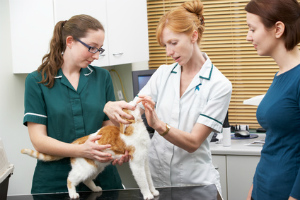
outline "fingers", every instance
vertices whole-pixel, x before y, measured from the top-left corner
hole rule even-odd
[[[102,163],[110,162],[114,159],[110,156],[110,157],[97,156],[94,156],[94,159]]]
[[[117,165],[122,165],[124,163],[129,162],[131,156],[128,154],[128,151],[125,151],[125,153],[120,159],[116,159],[111,163],[114,165],[119,164]]]
[[[142,104],[144,105],[145,109],[146,107],[152,110],[154,110],[155,106],[155,103],[150,96],[143,95],[139,95],[139,98],[137,102],[138,103],[142,102]]]
[[[120,123],[127,124],[131,123],[127,120],[125,120],[127,119],[133,119],[133,116],[132,115],[128,115],[128,114],[122,111],[124,114],[123,113],[123,119],[122,116],[118,114],[115,114],[115,116],[116,120]],[[124,118],[127,118],[125,119]]]
[[[100,139],[101,137],[101,135],[91,135],[88,137],[88,141],[94,142]]]
[[[123,111],[123,109],[134,110],[135,108],[136,107],[124,101],[117,101],[115,102],[109,102],[105,104],[104,110],[105,114],[114,122],[116,123],[117,122],[126,124],[130,123],[125,119],[134,119],[133,116],[128,114]]]
[[[109,153],[104,152],[100,150],[94,150],[92,151],[93,157],[94,159],[99,161],[100,162],[109,162],[113,160],[112,155]],[[106,147],[110,147],[112,145],[100,145],[99,144],[100,148],[98,148],[103,150],[108,148]]]

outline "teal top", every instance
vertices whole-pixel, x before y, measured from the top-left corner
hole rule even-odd
[[[252,196],[254,200],[267,200],[271,199],[282,200],[287,200],[291,196],[297,199],[300,199],[300,64],[292,69],[284,73],[274,77],[274,80],[260,104],[257,110],[257,119],[261,126],[266,129],[266,139],[261,154],[261,158],[256,169],[254,179]]]
[[[79,82],[77,90],[75,90],[63,73],[60,68],[55,79],[54,87],[49,88],[39,82],[41,81],[41,74],[36,71],[29,74],[26,79],[25,84],[25,98],[24,103],[25,107],[25,111],[23,123],[27,126],[27,122],[32,122],[46,125],[48,136],[67,143],[71,143],[76,139],[90,134],[95,132],[101,128],[103,121],[108,120],[108,118],[103,111],[106,102],[115,100],[112,81],[109,73],[106,69],[90,66],[86,68],[81,69]],[[67,178],[68,174],[71,169],[69,157],[61,160],[49,162],[38,161],[35,169],[32,186],[32,193],[42,193],[67,192]],[[123,188],[119,175],[115,166],[109,165],[97,178],[95,183],[105,189],[119,189]],[[88,191],[88,188],[82,184],[77,187],[77,191]]]

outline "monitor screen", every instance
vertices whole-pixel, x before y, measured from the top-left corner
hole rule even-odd
[[[151,76],[152,75],[142,75],[138,77],[138,87],[140,91],[146,84],[149,80]]]
[[[153,70],[146,70],[132,71],[133,88],[133,92],[134,98],[138,93],[147,83],[151,77],[152,75],[155,71],[155,69],[151,69]]]

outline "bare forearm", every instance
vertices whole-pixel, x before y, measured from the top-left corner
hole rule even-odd
[[[37,151],[50,155],[58,156],[63,157],[82,157],[83,155],[81,145],[65,143],[44,135],[39,135],[41,136],[35,136],[35,138],[33,139],[31,139],[34,147]]]
[[[186,132],[175,128],[171,126],[171,127],[168,133],[164,136],[163,137],[175,145],[191,153],[197,150],[210,133],[211,129],[207,127],[207,129],[204,125],[198,124],[193,129],[191,133]],[[166,129],[166,125],[164,122],[160,121],[159,125],[156,127],[156,131],[160,134],[162,134]]]

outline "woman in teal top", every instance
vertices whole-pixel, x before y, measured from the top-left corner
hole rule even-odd
[[[83,157],[97,160],[101,162],[112,161],[111,155],[100,151],[110,147],[110,145],[98,146],[94,142],[100,136],[90,137],[87,142],[81,145],[69,144],[76,139],[88,135],[95,132],[103,126],[112,124],[104,113],[103,109],[106,102],[115,100],[112,82],[109,72],[107,70],[89,65],[93,60],[98,59],[99,54],[103,53],[104,31],[103,27],[98,20],[86,15],[78,15],[73,17],[66,21],[61,21],[56,24],[50,46],[50,52],[44,56],[43,61],[38,70],[28,75],[25,84],[25,113],[23,122],[28,128],[30,138],[35,149],[40,152],[48,154],[67,157]],[[71,167],[69,158],[66,158],[59,161],[46,162],[38,161],[35,170],[32,185],[32,193],[44,193],[67,192],[67,177]],[[110,165],[95,179],[95,184],[100,186],[104,189],[119,189],[123,188],[119,175],[115,166]],[[82,184],[77,187],[77,191],[85,191],[90,190]],[[118,164],[129,159],[127,157],[123,157]]]
[[[257,166],[253,181],[253,185],[250,190],[247,200],[253,199],[256,200],[300,200],[300,52],[297,45],[300,41],[300,6],[297,0],[252,0],[246,5],[247,17],[247,23],[249,27],[247,38],[254,46],[257,51],[258,55],[272,57],[279,66],[279,70],[276,74],[271,85],[260,104],[257,110],[257,119],[261,126],[266,129],[266,136],[265,143],[262,150],[260,160]]]

